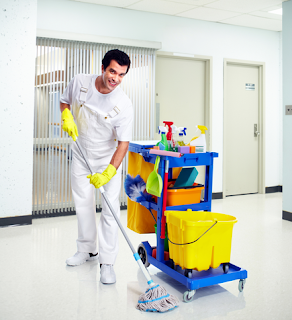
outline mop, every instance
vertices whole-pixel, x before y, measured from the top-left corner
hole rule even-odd
[[[154,283],[144,265],[139,255],[135,250],[123,227],[105,193],[103,186],[102,185],[99,189],[112,214],[116,221],[128,244],[133,253],[133,255],[146,279],[149,286],[145,294],[140,295],[136,309],[147,312],[165,312],[173,309],[178,307],[179,302],[178,298],[174,296],[167,293],[166,289],[158,284]],[[77,138],[75,142],[92,176],[94,173],[89,163],[84,155],[83,151],[79,143]]]

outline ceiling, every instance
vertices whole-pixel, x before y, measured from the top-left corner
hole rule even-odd
[[[71,0],[74,1],[83,2],[128,9],[169,15],[193,19],[209,21],[227,24],[256,28],[275,31],[282,31],[282,16],[277,14],[269,13],[270,11],[282,8],[282,2],[287,1],[288,0]]]

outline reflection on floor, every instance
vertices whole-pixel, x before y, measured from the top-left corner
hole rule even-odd
[[[76,216],[60,217],[34,220],[31,226],[0,228],[1,238],[0,244],[1,260],[0,294],[1,298],[0,318],[12,320],[25,319],[29,320],[50,319],[78,319],[82,320],[93,319],[184,319],[266,319],[291,319],[291,305],[290,301],[292,282],[291,272],[292,264],[292,223],[282,220],[282,198],[281,193],[263,195],[250,195],[234,197],[213,201],[213,211],[234,215],[238,220],[234,227],[232,245],[231,262],[248,270],[248,278],[243,293],[238,292],[238,280],[197,290],[194,300],[189,303],[182,302],[182,296],[186,288],[153,266],[148,269],[154,281],[165,286],[169,293],[176,295],[180,301],[180,308],[165,314],[149,314],[140,312],[135,309],[139,294],[145,292],[147,284],[120,232],[120,251],[115,267],[118,282],[113,285],[102,285],[99,281],[99,261],[88,262],[78,267],[66,267],[65,259],[75,253],[76,247],[75,240],[77,232]],[[127,229],[128,235],[136,248],[145,239],[155,246],[155,234],[137,234]],[[127,211],[122,211],[121,220],[126,227]]]

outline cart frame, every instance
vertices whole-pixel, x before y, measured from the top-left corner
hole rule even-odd
[[[144,250],[142,262],[147,266],[151,264],[186,286],[188,290],[184,294],[184,301],[188,302],[192,300],[196,289],[216,284],[222,283],[239,279],[239,290],[242,291],[247,277],[247,271],[230,263],[226,264],[222,264],[216,269],[211,268],[207,271],[183,270],[179,266],[175,266],[172,260],[164,260],[164,239],[161,238],[161,227],[163,199],[163,189],[160,197],[157,198],[157,204],[145,201],[139,203],[149,209],[157,210],[157,235],[156,258],[152,257],[152,252],[154,248],[146,241],[141,243],[137,249],[139,254],[139,248]],[[180,211],[184,211],[188,209],[195,211],[211,211],[213,172],[213,162],[214,158],[218,157],[218,153],[212,152],[200,153],[183,154],[180,158],[168,156],[160,156],[159,173],[165,186],[164,177],[165,170],[169,170],[168,178],[172,179],[172,168],[192,166],[206,166],[205,174],[204,200],[199,203],[176,206],[167,206],[165,210]],[[131,142],[129,146],[129,151],[140,154],[146,162],[155,163],[156,155],[148,153],[154,145],[154,141],[146,141],[144,142]]]

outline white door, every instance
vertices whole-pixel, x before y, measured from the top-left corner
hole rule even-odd
[[[194,136],[196,131],[196,125],[205,125],[204,111],[205,105],[206,62],[202,61],[180,58],[158,56],[156,64],[156,105],[158,109],[156,115],[156,125],[164,126],[163,121],[173,121],[177,127],[187,127],[186,134],[184,138],[187,145]],[[199,174],[196,180],[197,183],[204,184],[204,167],[197,167]],[[156,140],[161,138],[156,134]]]
[[[259,190],[258,182],[259,172],[258,165],[259,153],[258,136],[255,134],[258,128],[259,102],[259,67],[245,65],[227,64],[225,79],[226,89],[225,87],[224,120],[224,150],[225,189],[225,196],[242,194],[257,193]]]

